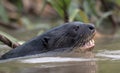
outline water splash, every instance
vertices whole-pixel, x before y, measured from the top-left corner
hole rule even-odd
[[[110,50],[112,51],[108,50],[103,50],[105,51],[101,51],[95,55],[98,57],[108,58],[112,60],[120,60],[120,50]]]
[[[35,58],[23,60],[20,61],[23,63],[41,63],[54,62],[69,62],[72,61],[70,62],[75,61],[81,62],[82,61],[86,62],[84,61],[95,61],[97,59],[92,58],[94,59],[90,59],[80,58],[76,58],[62,57],[45,57],[41,58]]]

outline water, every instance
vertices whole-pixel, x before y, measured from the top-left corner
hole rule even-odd
[[[120,42],[120,38],[110,39],[112,38],[102,39],[96,40],[96,45],[93,51],[91,52],[81,53],[77,53],[67,56],[69,55],[65,56],[66,55],[59,57],[61,56],[49,57],[37,57],[39,56],[33,57],[21,58],[17,59],[4,61],[0,61],[0,73],[120,73]],[[11,49],[3,45],[1,45],[0,48],[0,53],[2,54],[7,51]],[[20,40],[28,35],[27,32],[24,36],[18,36],[18,38],[20,37]],[[27,40],[32,37],[34,37],[32,36],[28,38],[27,39]],[[20,34],[22,33],[17,33]]]

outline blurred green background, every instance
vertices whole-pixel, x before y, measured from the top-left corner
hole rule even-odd
[[[25,41],[29,39],[34,36],[41,34],[45,31],[48,30],[53,27],[57,26],[66,22],[79,21],[87,23],[92,23],[95,25],[98,32],[96,33],[103,33],[101,34],[108,35],[112,35],[119,34],[119,30],[118,30],[120,27],[119,28],[120,18],[120,0],[0,0],[0,33],[10,39],[11,41],[16,42],[16,41],[19,42]],[[26,37],[23,35],[28,35],[29,33],[29,38],[28,36]],[[101,35],[98,34],[97,38],[98,37],[102,35],[100,34]]]

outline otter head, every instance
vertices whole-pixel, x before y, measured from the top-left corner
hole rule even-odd
[[[66,23],[62,25],[52,29],[53,30],[51,30],[47,32],[42,36],[44,36],[43,39],[43,44],[46,49],[51,50],[63,48],[73,48],[71,49],[78,48],[89,48],[94,46],[94,41],[92,39],[95,34],[95,29],[94,25],[90,24],[88,24],[80,22],[69,22],[71,23]]]

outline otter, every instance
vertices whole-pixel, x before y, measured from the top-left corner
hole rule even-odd
[[[38,54],[47,53],[52,51],[59,52],[67,51],[68,52],[72,51],[73,49],[85,47],[86,48],[93,47],[94,45],[93,41],[91,41],[95,34],[95,28],[93,24],[89,24],[76,21],[77,22],[70,22],[63,24],[48,31],[39,36],[38,36],[18,47],[2,55],[0,59],[1,60],[13,58],[26,56]]]

